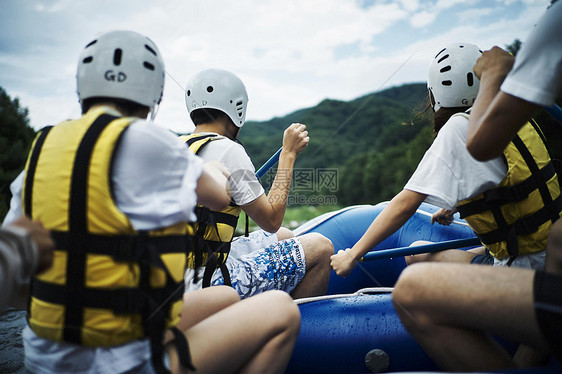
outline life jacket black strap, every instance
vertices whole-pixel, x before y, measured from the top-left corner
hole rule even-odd
[[[232,286],[230,275],[227,266],[223,263],[219,263],[217,256],[214,252],[207,257],[207,262],[205,265],[205,270],[204,270],[202,286],[203,288],[210,287],[213,274],[217,268],[221,270],[223,276],[224,284],[228,286]]]
[[[102,114],[94,120],[84,135],[78,147],[73,166],[69,200],[69,215],[68,219],[70,236],[69,241],[73,250],[67,252],[67,263],[66,282],[70,293],[77,294],[83,291],[85,287],[86,252],[80,250],[84,248],[84,236],[87,232],[87,215],[88,175],[94,147],[101,134],[110,123],[118,117]],[[78,330],[72,327],[82,326],[84,314],[82,308],[77,304],[66,307],[63,335],[65,341],[76,342],[82,341]]]
[[[486,245],[492,244],[506,240],[510,232],[517,236],[523,236],[531,234],[538,230],[539,226],[550,220],[551,220],[551,213],[549,207],[543,207],[535,213],[520,219],[503,229],[499,229],[485,233],[478,234],[478,236],[482,243]],[[560,196],[553,201],[553,205],[557,208],[559,212],[562,211],[562,196]]]
[[[562,160],[560,159],[552,159],[552,162],[556,171],[556,172],[558,175],[559,180],[561,179],[562,167]]]
[[[492,205],[499,206],[524,200],[534,190],[552,178],[556,173],[554,165],[551,161],[550,163],[546,165],[537,173],[532,175],[528,178],[518,184],[511,187],[499,187],[483,192],[483,198],[456,207],[461,219],[489,210]]]
[[[150,295],[137,288],[100,289],[86,288],[78,292],[65,286],[46,282],[36,279],[31,286],[31,294],[41,300],[51,303],[73,307],[107,309],[111,310],[116,314],[131,314],[140,313],[146,307],[151,299],[157,303],[163,301],[172,296],[171,301],[176,301],[182,298],[182,292],[178,292],[174,293],[175,289],[182,284],[170,284],[158,289],[153,289]]]
[[[112,236],[108,235],[84,234],[84,238],[81,242],[83,246],[81,250],[91,254],[99,254],[111,256],[117,261],[140,261],[145,260],[145,251],[149,250],[157,252],[161,254],[168,253],[186,253],[190,251],[192,246],[192,239],[187,235],[152,236],[146,235],[118,235]],[[52,230],[51,234],[56,244],[57,249],[66,251],[75,249],[71,245],[71,236],[66,232],[56,231]]]
[[[40,132],[35,143],[34,147],[30,156],[28,167],[25,178],[24,205],[25,213],[28,217],[32,217],[32,199],[33,183],[38,161],[39,155],[43,146],[46,137],[53,126],[45,126]]]
[[[231,245],[230,241],[226,242],[222,241],[219,233],[218,224],[225,224],[231,227],[236,228],[238,220],[238,216],[217,211],[213,211],[203,206],[196,206],[195,211],[197,216],[198,228],[195,234],[195,272],[194,281],[198,282],[198,275],[197,270],[200,266],[204,265],[205,269],[203,274],[202,287],[210,287],[212,275],[217,268],[221,269],[225,285],[231,286],[230,275],[225,264],[227,258],[230,251]],[[218,136],[217,134],[206,134],[208,135],[194,136],[188,139],[186,143],[190,148],[196,142],[207,138],[207,141],[202,144],[195,150],[195,154],[199,154],[204,147],[214,138]],[[209,226],[214,228],[220,241],[204,240],[205,233]],[[203,264],[203,253],[207,252],[207,262]],[[229,206],[234,207],[238,206],[232,199]]]
[[[186,143],[188,147],[189,147],[196,142],[204,139],[217,137],[219,135],[217,134],[204,134],[206,135],[194,136],[193,136],[186,140]],[[203,147],[202,145],[195,153],[196,154],[200,153],[199,152]]]
[[[545,183],[549,180],[544,180],[543,183],[539,183],[537,187],[543,201],[543,205],[550,211],[550,218],[553,224],[559,217],[560,209],[556,207],[552,204],[553,200],[547,183]],[[514,145],[515,145],[525,161],[533,176],[534,174],[540,175],[540,171],[536,162],[531,153],[522,140],[518,135],[513,140]]]
[[[195,211],[199,225],[204,224],[214,226],[219,223],[228,225],[232,227],[236,227],[238,221],[238,217],[223,212],[213,211],[203,206],[196,206]]]
[[[245,213],[245,231],[244,235],[245,237],[249,237],[249,217],[247,213]]]
[[[176,349],[181,367],[187,368],[191,370],[197,371],[192,362],[188,341],[183,332],[181,332],[178,328],[174,326],[169,329],[173,334],[173,339],[167,344],[173,344],[176,348]]]

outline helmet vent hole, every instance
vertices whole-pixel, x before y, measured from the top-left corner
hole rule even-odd
[[[238,115],[241,119],[242,118],[243,112],[243,101],[241,100],[237,102],[236,101],[236,106]]]
[[[451,66],[449,65],[446,66],[440,69],[440,72],[443,73],[451,70]]]
[[[93,57],[91,56],[89,56],[85,58],[81,61],[84,63],[91,63],[93,61]]]
[[[189,90],[187,90],[187,96],[190,96],[191,95],[191,91]]]
[[[155,70],[155,66],[154,65],[150,63],[145,61],[143,64],[145,68],[147,68],[149,70],[153,71]]]
[[[441,57],[438,61],[438,63],[442,63],[441,62],[449,57],[449,54],[444,55],[446,56]]]
[[[97,40],[95,40],[91,41],[91,42],[87,44],[85,48],[87,48],[95,44],[96,42],[97,44]]]
[[[444,80],[446,81],[442,81],[442,84],[445,86],[450,86],[452,85],[452,81],[450,80]]]
[[[208,93],[212,93],[214,90],[213,86],[208,86],[207,89],[206,89]]]
[[[474,82],[473,75],[470,71],[468,74],[467,72],[467,83],[469,87],[473,86]]]
[[[153,50],[150,46],[146,45],[145,44],[145,48],[155,56],[157,56],[157,54],[154,49]]]
[[[119,66],[121,64],[122,56],[122,50],[118,48],[119,49],[115,49],[114,53],[113,62],[115,66]]]
[[[440,54],[446,50],[446,48],[443,48],[442,50],[438,52],[434,58],[437,58]]]

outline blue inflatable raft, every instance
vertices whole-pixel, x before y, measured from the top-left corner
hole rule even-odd
[[[344,279],[332,272],[327,296],[298,300],[302,320],[301,329],[287,373],[361,373],[411,371],[438,371],[435,365],[405,330],[394,310],[391,298],[391,290],[405,265],[404,257],[396,257],[360,263],[349,276]],[[388,203],[384,202],[374,206],[368,205],[354,206],[320,216],[295,230],[296,235],[318,231],[333,241],[335,251],[351,247],[363,234]],[[375,251],[408,246],[418,240],[437,242],[476,237],[465,222],[457,219],[449,226],[431,225],[431,216],[438,208],[427,204],[423,204],[408,222],[394,234],[374,248]]]

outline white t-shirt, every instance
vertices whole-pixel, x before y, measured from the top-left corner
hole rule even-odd
[[[549,8],[541,18],[516,56],[514,65],[501,87],[501,91],[542,106],[551,106],[557,98],[562,97],[562,2],[557,2]]]
[[[432,145],[427,151],[410,179],[405,186],[404,189],[428,195],[425,202],[447,209],[452,209],[462,200],[473,197],[485,191],[498,185],[505,177],[507,173],[507,166],[501,156],[485,162],[476,161],[466,149],[466,138],[468,119],[460,115],[455,115],[442,127]]]
[[[214,161],[219,161],[225,164],[231,175],[230,179],[232,198],[237,205],[244,205],[252,202],[264,193],[263,188],[255,175],[255,168],[250,158],[242,145],[223,136],[219,136],[221,138],[208,142],[198,154],[205,162]],[[197,133],[201,135],[213,134],[213,133]]]
[[[112,179],[116,203],[120,210],[127,215],[136,230],[146,230],[169,226],[181,221],[195,221],[194,208],[197,202],[195,190],[198,179],[202,172],[203,161],[186,148],[184,143],[168,130],[144,120],[139,120],[130,125],[123,135],[120,146],[115,154]],[[9,211],[4,220],[4,225],[13,221],[23,214],[21,203],[21,196],[24,174],[23,170],[10,186],[12,197]]]
[[[195,188],[202,171],[203,161],[197,157],[172,132],[147,121],[139,120],[129,126],[122,138],[119,148],[115,154],[112,179],[117,206],[128,216],[134,228],[138,230],[153,229],[171,225],[181,221],[195,221],[194,208],[197,202]],[[151,358],[149,340],[138,340],[118,347],[93,348],[39,338],[27,325],[23,333],[27,366],[33,373],[116,373],[128,371]],[[22,214],[21,195],[23,173],[10,185],[13,196],[9,212],[3,224],[11,222]],[[108,110],[112,114],[119,114]]]

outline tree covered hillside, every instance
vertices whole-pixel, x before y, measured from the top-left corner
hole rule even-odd
[[[327,99],[313,107],[297,111],[284,117],[262,122],[248,122],[241,131],[240,138],[258,169],[282,144],[283,130],[293,122],[306,123],[311,139],[309,146],[298,158],[295,167],[299,169],[319,169],[328,168],[337,170],[338,191],[300,191],[301,194],[335,193],[338,204],[343,205],[362,203],[374,203],[391,198],[402,186],[412,172],[431,142],[431,125],[427,119],[417,120],[413,126],[410,122],[423,107],[427,92],[425,84],[410,84],[392,88],[347,102]]]
[[[427,96],[426,84],[418,83],[394,87],[347,102],[327,99],[313,107],[300,110],[283,117],[261,122],[248,122],[240,132],[240,138],[258,169],[282,145],[283,130],[293,122],[306,123],[311,139],[309,146],[297,159],[294,180],[298,181],[299,169],[309,174],[325,168],[334,169],[337,173],[337,188],[323,188],[293,189],[292,195],[319,196],[335,196],[338,206],[367,203],[373,204],[390,199],[402,189],[433,140],[431,118],[427,116],[416,117],[425,107]],[[535,117],[542,129],[553,157],[562,159],[562,126],[543,111]],[[316,205],[315,200],[306,199],[292,205]],[[274,173],[270,172],[262,181],[266,185],[272,181]],[[415,117],[414,125],[410,124]]]
[[[349,101],[342,101],[327,99],[313,107],[302,109],[281,117],[262,122],[248,122],[240,131],[240,140],[245,146],[257,169],[282,146],[283,130],[294,122],[306,123],[311,139],[309,146],[297,159],[290,205],[348,205],[366,203],[374,204],[391,198],[400,191],[414,170],[432,141],[431,119],[426,116],[415,117],[424,109],[427,95],[426,84],[416,83],[391,88]],[[0,86],[0,221],[8,209],[10,197],[9,184],[23,168],[35,132],[29,125],[28,110],[21,106],[17,97],[13,101]],[[553,156],[562,160],[562,126],[544,112],[535,117],[542,128]],[[272,170],[261,180],[265,187],[272,182],[274,175]]]
[[[28,110],[20,105],[19,98],[11,99],[2,87],[0,87],[0,221],[2,221],[8,210],[11,194],[9,188],[10,184],[24,167],[28,152],[36,132],[29,125]]]

